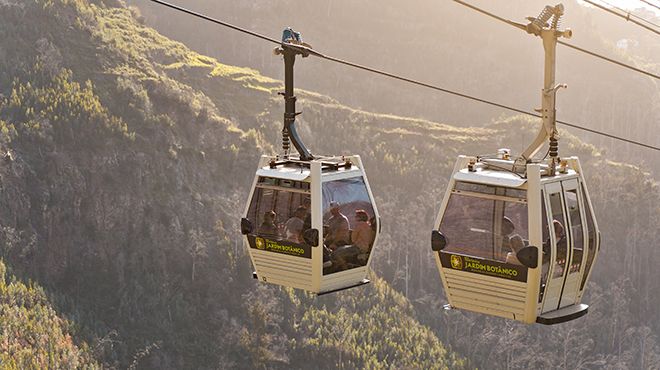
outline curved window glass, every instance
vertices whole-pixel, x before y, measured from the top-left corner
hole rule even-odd
[[[561,194],[559,193],[553,193],[549,195],[550,203],[550,207],[552,215],[552,221],[556,244],[556,253],[553,271],[552,278],[557,278],[564,275],[568,253],[568,244],[569,246],[568,236],[565,225],[566,225],[562,203]]]
[[[253,194],[247,216],[252,226],[252,232],[247,236],[251,247],[268,251],[302,257],[311,258],[311,247],[305,244],[303,237],[303,232],[311,227],[311,205],[309,189],[309,183],[276,178],[260,177]]]
[[[541,216],[542,224],[542,239],[543,243],[542,250],[542,260],[541,279],[539,293],[539,298],[538,302],[541,303],[543,298],[548,279],[548,274],[550,265],[551,253],[551,246],[550,233],[546,213],[546,207],[545,202],[541,202],[542,210]],[[542,199],[544,199],[544,192],[542,192]]]
[[[448,244],[442,251],[450,253],[455,253],[513,264],[522,265],[515,255],[518,251],[528,245],[528,231],[527,204],[525,200],[525,192],[521,190],[458,182],[450,198],[441,223],[439,230],[446,238]]]
[[[323,205],[323,212],[324,266],[324,274],[329,274],[366,265],[373,246],[378,227],[378,221],[375,216],[374,208],[365,183],[363,177],[344,179],[326,182],[322,183]]]
[[[569,274],[579,273],[581,266],[583,257],[584,245],[584,240],[582,222],[577,190],[569,190],[564,192],[564,195],[568,212],[568,219],[569,217],[571,227],[570,234],[573,244],[573,248],[570,266],[569,267]]]
[[[588,243],[588,251],[585,269],[583,275],[580,289],[583,289],[590,271],[595,257],[596,251],[599,246],[597,244],[597,236],[592,212],[586,199],[585,200],[585,211],[587,223]],[[582,185],[583,194],[587,195],[586,190]]]

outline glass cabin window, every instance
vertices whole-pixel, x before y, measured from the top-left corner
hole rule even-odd
[[[549,195],[550,201],[550,207],[552,215],[552,229],[553,227],[556,243],[556,254],[554,264],[553,278],[555,278],[563,276],[565,266],[568,254],[568,241],[566,232],[564,212],[560,193],[553,193]]]
[[[582,262],[584,247],[583,229],[580,208],[580,203],[579,205],[577,190],[574,189],[564,192],[568,213],[568,217],[570,221],[570,225],[571,233],[570,237],[573,242],[573,254],[571,259],[569,274],[579,273]]]
[[[375,216],[374,208],[363,177],[344,179],[326,182],[322,184],[323,203],[324,269],[324,275],[366,265],[378,230],[378,221]]]
[[[585,199],[585,212],[587,224],[588,244],[588,251],[585,269],[582,279],[581,286],[581,290],[583,289],[594,260],[597,248],[598,248],[597,242],[597,238],[593,216],[591,210],[587,201]],[[585,189],[582,186],[583,194],[587,194]]]
[[[547,284],[548,278],[549,266],[550,268],[551,250],[550,231],[548,225],[548,220],[546,214],[546,209],[545,202],[541,202],[542,210],[541,216],[542,224],[542,238],[543,242],[542,253],[542,262],[541,277],[539,294],[539,298],[538,302],[541,303],[543,298],[544,292]],[[542,199],[544,198],[544,194],[542,191]]]
[[[447,239],[447,245],[443,251],[450,253],[456,253],[508,263],[521,264],[517,259],[516,252],[528,245],[528,230],[527,205],[523,200],[525,196],[525,191],[480,185],[467,186],[466,183],[458,182],[453,193],[450,198],[440,226],[440,231]],[[515,198],[505,198],[510,190],[515,190]]]
[[[309,184],[303,182],[262,177],[259,181],[252,198],[247,217],[253,225],[253,234],[268,239],[301,244],[304,243],[302,235],[305,229],[311,227],[311,220],[310,195],[303,190],[309,188]],[[297,189],[293,191],[288,189]]]

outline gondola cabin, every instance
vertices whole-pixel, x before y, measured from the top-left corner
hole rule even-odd
[[[309,161],[263,156],[255,176],[248,204],[241,222],[241,227],[255,271],[255,277],[264,282],[302,289],[319,294],[327,293],[368,283],[367,272],[379,230],[379,218],[362,164],[359,156],[320,158]]]
[[[264,282],[302,289],[319,294],[324,294],[369,283],[366,277],[374,246],[380,229],[380,220],[360,157],[356,155],[339,157],[315,156],[305,147],[296,129],[296,117],[302,112],[297,112],[294,91],[294,65],[296,57],[316,54],[309,45],[303,42],[301,34],[287,27],[283,33],[281,46],[274,50],[274,54],[283,56],[285,67],[285,90],[282,94],[285,102],[284,125],[282,132],[282,144],[283,154],[279,156],[262,156],[252,186],[241,226],[255,271],[254,277]],[[292,143],[299,155],[292,155],[289,150]]]
[[[526,164],[526,171],[520,174],[507,169],[514,168],[514,161],[503,159],[479,159],[460,156],[457,162],[432,233],[432,246],[450,307],[503,317],[527,323],[553,324],[571,320],[586,314],[588,306],[581,303],[585,287],[599,250],[600,238],[598,227],[578,159],[574,157],[565,160],[552,172],[546,164]]]

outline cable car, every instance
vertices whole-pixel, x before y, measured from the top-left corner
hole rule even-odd
[[[555,96],[557,89],[566,85],[554,85],[555,46],[558,36],[570,37],[570,30],[557,31],[557,25],[564,8],[560,5],[548,7],[528,25],[520,25],[524,30],[542,37],[546,53],[542,114],[543,128],[533,143],[516,160],[512,159],[508,149],[500,149],[497,155],[486,157],[460,156],[456,163],[433,230],[431,244],[449,303],[445,308],[457,308],[529,323],[554,324],[576,319],[587,313],[589,306],[580,302],[600,247],[600,233],[578,157],[559,158],[555,124]],[[531,160],[549,138],[548,159]],[[551,27],[545,23],[553,18]]]
[[[241,232],[246,236],[245,241],[255,270],[254,277],[264,282],[302,289],[321,295],[369,283],[367,272],[371,257],[380,229],[378,213],[360,157],[356,155],[348,156],[313,156],[303,144],[297,133],[295,125],[295,97],[293,93],[293,66],[296,55],[306,56],[313,52],[309,46],[303,43],[299,33],[287,28],[284,33],[282,46],[276,49],[276,54],[285,56],[285,91],[284,96],[286,104],[283,134],[284,155],[274,156],[263,155],[257,169],[244,215],[241,221]],[[291,142],[300,155],[288,154]]]

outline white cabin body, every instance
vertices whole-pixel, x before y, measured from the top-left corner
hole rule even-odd
[[[599,249],[600,235],[579,162],[576,157],[567,158],[564,167],[553,176],[543,175],[544,170],[540,164],[527,164],[525,176],[506,170],[501,166],[470,162],[469,157],[459,156],[435,224],[434,239],[442,238],[441,246],[435,239],[433,249],[450,307],[531,323],[553,324],[571,320],[586,314],[588,306],[580,302]]]
[[[258,281],[296,288],[319,294],[327,293],[368,283],[367,273],[380,228],[380,219],[360,157],[350,156],[321,158],[309,161],[284,160],[269,156],[262,156],[252,187],[242,223],[246,222],[251,227],[242,231],[246,236],[245,241]]]

